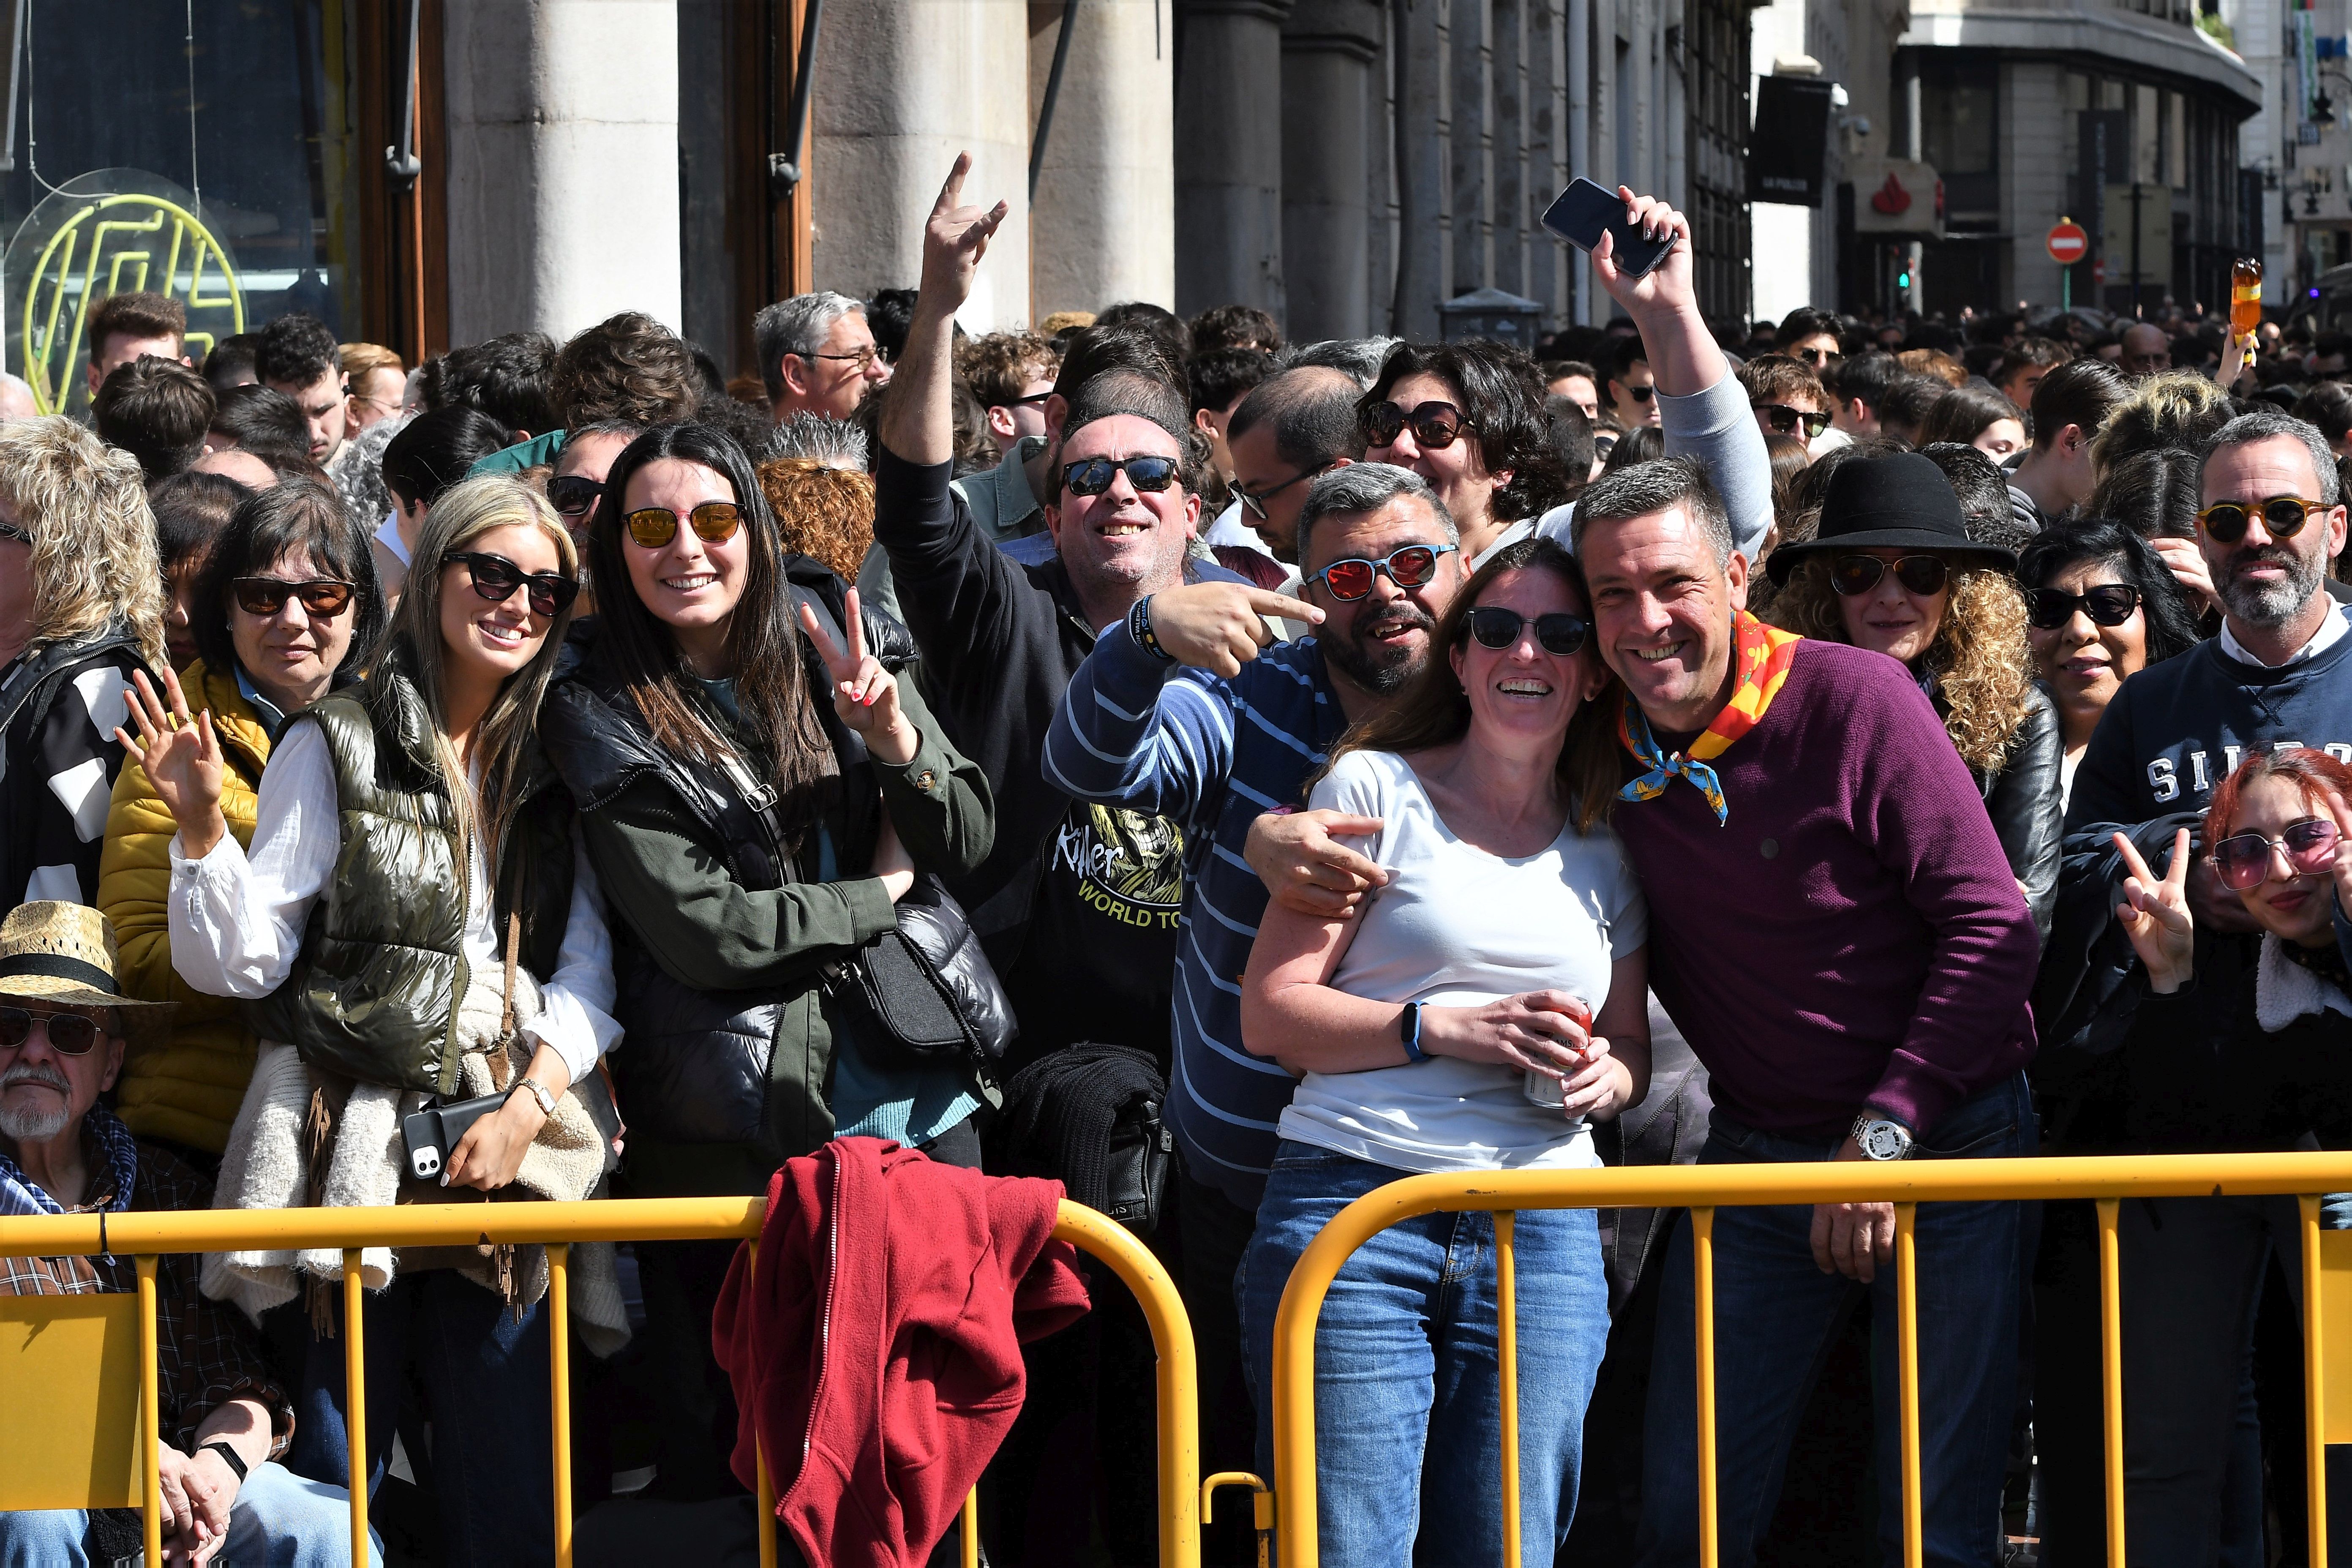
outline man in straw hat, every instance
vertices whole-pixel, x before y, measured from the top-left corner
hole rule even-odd
[[[0,920],[0,1216],[209,1208],[211,1184],[172,1154],[137,1141],[99,1098],[115,1083],[129,1041],[167,1030],[171,1005],[124,997],[116,980],[117,940],[104,915],[79,903],[26,902]],[[167,1562],[328,1565],[348,1562],[348,1498],[342,1489],[299,1479],[271,1460],[291,1442],[293,1408],[269,1375],[256,1331],[232,1310],[200,1295],[196,1257],[174,1254],[160,1260],[157,1298],[162,1425],[161,1479]],[[0,1561],[79,1565],[136,1552],[136,1517],[48,1510],[0,1514]],[[137,1277],[130,1256],[0,1257],[0,1295],[54,1295],[134,1291]]]

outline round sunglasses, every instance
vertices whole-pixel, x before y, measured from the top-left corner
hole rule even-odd
[[[2216,503],[2197,513],[2197,521],[2218,542],[2233,545],[2243,538],[2252,519],[2259,515],[2267,531],[2275,539],[2292,538],[2304,528],[2311,512],[2326,509],[2327,503],[2284,494],[2255,503],[2230,501]]]
[[[1470,634],[1482,647],[1497,651],[1509,649],[1518,642],[1528,621],[1521,613],[1507,607],[1487,605],[1471,609],[1468,617]],[[1537,644],[1547,653],[1568,658],[1583,650],[1591,629],[1586,619],[1564,612],[1543,614],[1533,618]]]
[[[1875,556],[1853,555],[1835,558],[1830,566],[1831,585],[1842,595],[1855,596],[1874,591],[1891,568],[1900,586],[1916,595],[1931,595],[1943,591],[1948,579],[1948,564],[1939,556],[1923,554],[1903,557],[1891,563]]]
[[[1433,546],[1416,544],[1401,547],[1383,559],[1351,558],[1336,561],[1306,578],[1308,583],[1320,582],[1336,599],[1345,602],[1360,600],[1370,595],[1379,575],[1385,573],[1401,589],[1423,586],[1432,580],[1439,556],[1459,550],[1457,545]]]
[[[1362,427],[1371,446],[1390,446],[1409,427],[1418,446],[1424,450],[1443,450],[1465,433],[1476,435],[1477,426],[1465,418],[1456,405],[1444,401],[1425,401],[1408,412],[1392,401],[1375,404],[1363,414]]]
[[[299,582],[263,577],[238,577],[230,583],[232,595],[238,607],[248,615],[267,618],[278,616],[290,597],[298,600],[308,616],[327,620],[340,615],[351,603],[355,588],[353,584],[338,580],[310,580]]]
[[[2040,630],[2056,630],[2066,626],[2079,609],[2099,626],[2113,627],[2127,622],[2139,607],[2141,597],[2138,588],[2125,584],[2102,584],[2088,588],[2079,595],[2069,594],[2061,589],[2045,587],[2026,592],[2029,626]]]
[[[1094,497],[1108,492],[1117,474],[1124,470],[1133,489],[1150,494],[1166,490],[1180,479],[1180,460],[1163,456],[1140,455],[1121,458],[1097,457],[1076,460],[1065,465],[1063,472],[1064,486],[1069,492],[1083,497]]]
[[[443,568],[463,564],[467,570],[473,589],[483,600],[502,605],[520,588],[525,589],[530,613],[551,618],[572,605],[581,590],[577,579],[553,572],[528,574],[508,558],[488,552],[452,552],[442,557]]]
[[[2314,818],[2289,826],[2276,840],[2255,833],[2236,835],[2214,844],[2210,853],[2222,884],[2231,890],[2243,891],[2258,887],[2269,878],[2273,849],[2284,855],[2291,870],[2297,875],[2323,872],[2330,868],[2339,834],[2334,821]]]
[[[680,521],[674,510],[649,506],[627,512],[624,521],[632,541],[642,548],[661,549],[670,545],[677,537]],[[741,510],[733,502],[709,500],[690,509],[689,523],[698,538],[708,543],[721,543],[732,538],[741,525]]]
[[[0,1005],[0,1047],[19,1047],[28,1039],[35,1021],[44,1024],[49,1047],[60,1055],[79,1057],[89,1052],[101,1036],[98,1024],[88,1016],[70,1012],[37,1013],[22,1007]]]

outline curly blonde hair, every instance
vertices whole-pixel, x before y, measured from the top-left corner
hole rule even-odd
[[[782,547],[811,556],[853,584],[873,542],[875,489],[869,474],[836,468],[813,458],[782,457],[760,465],[756,476],[778,523]]]
[[[168,664],[162,627],[163,577],[156,542],[157,530],[137,460],[68,417],[56,416],[0,423],[0,495],[15,508],[17,526],[30,537],[34,612],[33,643],[48,643],[91,636],[118,619],[127,623],[150,665],[161,670]]]
[[[1947,732],[1961,758],[1974,769],[1996,773],[2004,764],[2027,711],[2032,686],[2024,601],[2011,575],[1998,570],[1953,563],[1947,600],[1936,637],[1920,662],[1937,678]],[[1787,630],[1829,641],[1849,642],[1825,553],[1801,560],[1763,617]]]

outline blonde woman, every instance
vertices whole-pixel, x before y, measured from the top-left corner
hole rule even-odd
[[[68,418],[53,416],[0,424],[0,914],[27,901],[91,902],[96,895],[109,803],[125,753],[115,734],[124,717],[123,695],[133,675],[167,668],[162,626],[163,579],[142,473],[136,461]]]
[[[1768,618],[1787,629],[1886,654],[1903,662],[1932,701],[1957,751],[1974,774],[2009,861],[2046,941],[2061,847],[2063,740],[2054,708],[2032,676],[2024,603],[2012,577],[2012,552],[1970,541],[1951,484],[1927,458],[1906,453],[1848,461],[1827,487],[1815,539],[1781,547],[1766,563],[1777,591]]]
[[[236,1207],[444,1197],[402,1180],[400,1121],[433,1092],[451,1101],[504,1094],[446,1152],[443,1185],[578,1200],[600,1187],[610,1152],[610,1107],[593,1069],[618,1033],[604,906],[563,791],[541,752],[535,721],[578,591],[573,543],[549,504],[517,479],[469,479],[431,510],[390,637],[359,684],[327,693],[287,724],[263,773],[250,849],[241,848],[220,812],[224,760],[209,711],[191,715],[175,679],[141,683],[132,750],[175,822],[168,918],[174,970],[195,991],[247,998],[263,1045],[222,1166],[218,1202]],[[412,1366],[433,1406],[444,1562],[544,1561],[551,1512],[543,1258],[521,1254],[457,1268],[375,1255],[369,1307],[371,1489],[382,1473],[401,1375]],[[311,1338],[291,1468],[316,1479],[346,1483],[341,1343]],[[261,1310],[341,1270],[334,1257],[252,1252],[207,1260],[205,1289]],[[593,1318],[585,1285],[574,1287],[575,1316],[591,1344],[616,1323]],[[315,1094],[334,1125],[314,1146],[307,1132]]]

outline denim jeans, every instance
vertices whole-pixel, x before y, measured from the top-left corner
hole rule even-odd
[[[427,1403],[432,1432],[431,1484],[439,1519],[441,1562],[455,1568],[548,1563],[553,1557],[549,1344],[543,1301],[528,1309],[518,1323],[498,1296],[451,1269],[436,1269],[401,1276],[383,1292],[367,1296],[363,1308],[370,1496],[382,1480],[406,1373],[414,1372]],[[340,1336],[310,1340],[298,1405],[299,1421],[288,1466],[299,1474],[338,1486],[348,1485],[348,1429],[344,1417],[344,1346]]]
[[[1315,1373],[1318,1520],[1323,1561],[1360,1568],[1399,1568],[1416,1561],[1474,1568],[1502,1564],[1497,1308],[1492,1215],[1433,1213],[1383,1229],[1348,1259],[1328,1294],[1318,1323]],[[1547,1568],[1573,1516],[1583,1420],[1608,1333],[1607,1289],[1592,1210],[1520,1210],[1516,1227],[1522,1565]],[[1281,1142],[1235,1288],[1257,1407],[1260,1472],[1272,1477],[1271,1387],[1275,1316],[1294,1264],[1324,1225],[1354,1199],[1410,1173],[1286,1140]]]
[[[1929,1564],[1991,1567],[1999,1561],[2000,1490],[2017,1385],[2021,1205],[2014,1203],[1940,1203],[1920,1205],[1916,1227],[1918,1367],[1925,1559]],[[1748,1568],[1773,1515],[1790,1449],[1851,1280],[1819,1269],[1810,1250],[1811,1206],[1717,1207],[1714,1226],[1717,1523],[1722,1568]],[[1638,1562],[1645,1568],[1678,1568],[1699,1561],[1692,1238],[1686,1223],[1677,1227],[1664,1281],[1645,1424],[1643,1501]],[[1901,1561],[1901,1527],[1895,1269],[1890,1262],[1873,1279],[1873,1372],[1879,1539],[1886,1563]],[[2022,1074],[1972,1097],[1922,1139],[1915,1157],[1994,1157],[2031,1153],[2037,1133]],[[1740,1127],[1717,1109],[1699,1163],[1825,1161],[1839,1142],[1789,1139]]]
[[[350,1563],[348,1495],[340,1488],[301,1479],[277,1464],[266,1463],[252,1468],[233,1502],[227,1540],[215,1561],[239,1568],[342,1568]],[[83,1547],[89,1517],[81,1510],[0,1512],[0,1568],[90,1568]],[[382,1544],[371,1533],[371,1564],[381,1563]]]

